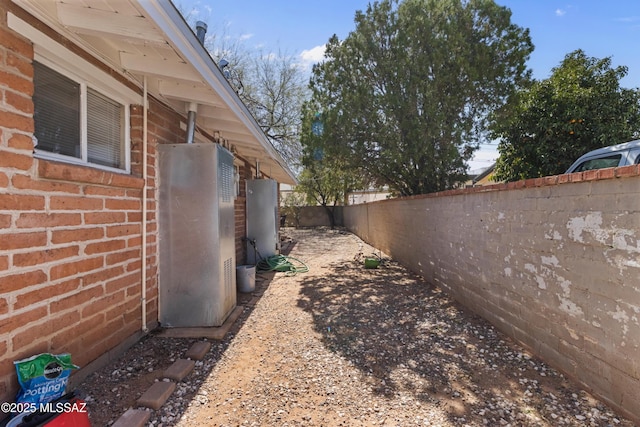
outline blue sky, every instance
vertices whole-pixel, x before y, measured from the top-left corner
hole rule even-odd
[[[512,10],[512,22],[522,27],[529,28],[535,49],[528,63],[535,78],[542,79],[549,76],[552,68],[558,65],[566,54],[577,49],[583,49],[588,56],[600,58],[612,57],[613,66],[626,65],[629,69],[628,75],[622,81],[623,87],[640,88],[640,0],[577,0],[569,1],[543,0],[495,0],[499,4]],[[322,58],[323,46],[334,33],[342,40],[356,27],[353,21],[356,10],[365,10],[370,1],[364,0],[237,0],[233,1],[207,0],[173,0],[176,5],[209,25],[209,31],[225,31],[226,36],[243,38],[247,46],[270,50],[281,50],[298,57],[303,62],[310,64]],[[488,166],[496,159],[497,153],[493,146],[484,146],[477,152],[475,160],[469,164],[472,170]]]

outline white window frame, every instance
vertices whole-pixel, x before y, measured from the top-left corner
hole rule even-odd
[[[131,173],[130,109],[132,104],[143,104],[141,95],[132,90],[98,67],[72,52],[13,14],[8,14],[8,21],[9,27],[19,32],[33,42],[34,48],[34,61],[38,62],[74,81],[80,85],[80,115],[80,136],[81,158],[58,154],[36,148],[33,156],[37,158],[57,161],[121,173]],[[121,169],[88,162],[87,149],[87,87],[122,105],[123,109],[123,149],[124,163]]]
[[[100,84],[93,81],[88,81],[72,71],[45,56],[36,53],[34,60],[51,69],[61,74],[79,84],[80,92],[80,158],[54,153],[44,150],[39,150],[36,144],[35,155],[37,158],[53,160],[82,165],[89,165],[96,168],[108,170],[116,172],[123,172],[130,173],[131,164],[130,159],[131,158],[130,151],[131,147],[130,136],[130,104],[125,100],[101,89]],[[88,157],[88,151],[87,126],[88,122],[87,99],[87,93],[88,87],[121,105],[124,110],[122,127],[123,127],[122,155],[123,159],[123,163],[121,168],[111,167],[89,162]]]

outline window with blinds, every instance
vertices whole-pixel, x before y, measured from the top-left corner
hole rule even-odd
[[[87,140],[88,162],[112,167],[119,168],[122,163],[122,154],[123,131],[122,127],[123,119],[123,106],[91,89],[87,90]]]
[[[38,62],[34,62],[34,109],[35,135],[37,139],[36,149],[62,156],[78,159],[84,162],[119,169],[125,169],[125,116],[125,106],[117,102],[82,83],[77,82],[62,74]]]
[[[38,142],[37,149],[44,150],[55,153],[80,158],[81,154],[80,143],[81,139],[80,130],[81,117],[80,112],[80,85],[59,73],[37,62],[34,65],[34,93],[33,97],[34,107],[35,135]]]

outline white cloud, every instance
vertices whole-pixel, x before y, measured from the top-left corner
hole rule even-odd
[[[566,14],[566,10],[560,9],[556,9],[555,13],[556,15],[556,16],[560,17],[565,15]]]
[[[255,35],[252,33],[246,33],[248,34],[244,34],[240,35],[239,39],[242,41],[248,40],[252,38]]]
[[[325,45],[321,45],[308,50],[303,50],[300,55],[302,62],[308,65],[309,67],[314,64],[319,62],[323,59],[325,51]]]

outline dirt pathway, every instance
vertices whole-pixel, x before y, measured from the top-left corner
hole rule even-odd
[[[395,263],[387,262],[377,270],[363,269],[361,254],[370,255],[374,250],[349,233],[325,230],[291,230],[296,243],[290,255],[303,260],[309,265],[310,272],[291,277],[279,274],[270,284],[268,289],[200,390],[208,399],[206,405],[196,401],[187,409],[177,426],[263,426],[267,425],[290,426],[430,425],[437,426],[486,425],[553,426],[615,425],[624,422],[605,407],[567,382],[563,377],[508,341],[481,319],[467,314],[445,296]]]
[[[377,269],[364,269],[362,255],[370,255],[374,250],[349,233],[324,229],[308,230],[285,230],[292,239],[290,255],[308,263],[309,272],[290,277],[282,273],[267,273],[262,295],[253,308],[248,308],[224,342],[215,342],[206,357],[178,387],[166,404],[152,415],[149,426],[374,426],[633,426],[631,422],[615,415],[612,411],[495,330],[483,320],[463,310],[443,293],[388,259]],[[130,350],[115,367],[109,367],[88,380],[85,387],[100,425],[107,425],[111,409],[118,417],[176,357],[180,357],[193,341],[163,339],[151,337]]]

